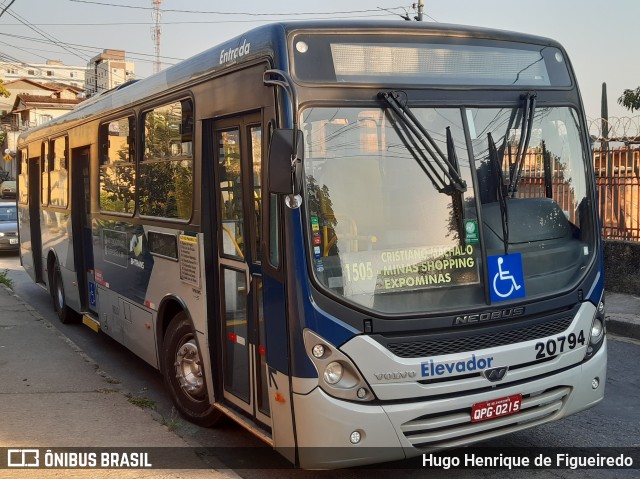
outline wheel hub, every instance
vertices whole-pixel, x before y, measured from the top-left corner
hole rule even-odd
[[[193,398],[199,400],[204,397],[204,383],[202,375],[200,355],[194,339],[193,338],[181,344],[176,353],[176,360],[175,362],[176,376],[181,386],[186,393]]]

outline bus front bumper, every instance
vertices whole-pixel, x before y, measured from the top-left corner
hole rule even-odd
[[[308,469],[331,469],[398,460],[416,456],[434,449],[463,446],[559,419],[594,406],[603,399],[606,379],[607,347],[606,341],[595,356],[588,361],[552,375],[492,391],[473,394],[460,394],[455,397],[420,399],[411,402],[375,404],[355,403],[339,400],[328,395],[318,387],[306,395],[294,394],[295,419],[300,467]],[[522,410],[518,413],[480,422],[471,422],[470,408],[475,404],[522,393]],[[573,447],[579,444],[566,444]],[[352,442],[359,437],[358,443]]]

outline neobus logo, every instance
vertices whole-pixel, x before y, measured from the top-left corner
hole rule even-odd
[[[524,315],[525,311],[525,307],[515,307],[501,310],[484,312],[475,314],[456,316],[453,322],[453,326],[472,323],[476,323],[484,321],[489,321],[507,319]]]

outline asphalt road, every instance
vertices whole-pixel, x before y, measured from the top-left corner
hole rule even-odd
[[[233,423],[214,429],[201,428],[182,420],[173,409],[159,373],[106,335],[95,333],[82,325],[62,325],[54,314],[49,295],[43,288],[32,283],[21,267],[17,256],[0,252],[0,271],[8,270],[8,277],[14,281],[13,290],[75,343],[112,377],[117,378],[131,394],[151,399],[156,407],[148,412],[168,423],[173,430],[193,446],[211,448],[228,446],[259,447],[264,445],[248,432]],[[512,447],[634,448],[637,454],[640,450],[640,375],[637,370],[640,363],[640,342],[609,335],[609,361],[605,400],[598,406],[560,421],[486,442],[480,445],[495,447],[494,451]],[[501,477],[566,478],[635,478],[640,477],[640,464],[633,470],[560,470],[510,471],[480,468],[463,470],[421,469],[415,461],[381,466],[374,469],[357,468],[338,471],[308,471],[294,470],[274,452],[265,448],[266,455],[278,469],[234,469],[235,473],[246,479],[302,477],[312,479],[323,477],[351,479],[371,479],[372,473],[402,479],[410,479],[427,476],[431,478],[496,478]],[[251,467],[251,458],[247,458],[247,467]]]

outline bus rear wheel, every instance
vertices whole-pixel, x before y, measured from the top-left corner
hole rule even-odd
[[[57,261],[56,261],[54,266],[52,278],[52,287],[51,292],[53,300],[54,309],[61,322],[65,324],[76,323],[80,321],[80,315],[68,307],[66,300],[60,267]]]
[[[165,334],[162,350],[162,367],[164,378],[169,390],[173,403],[182,416],[194,423],[206,427],[211,426],[220,420],[222,413],[211,404],[204,379],[204,374],[201,355],[191,323],[184,312],[180,312],[171,321]]]

